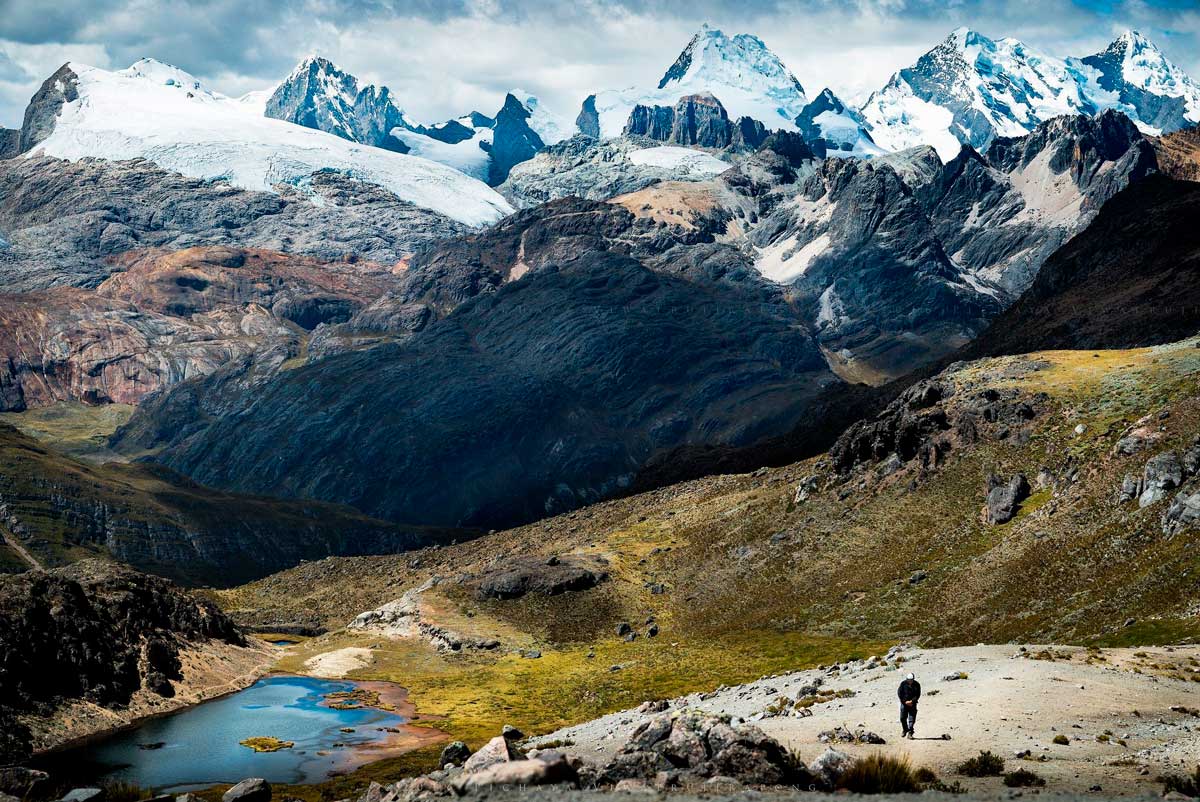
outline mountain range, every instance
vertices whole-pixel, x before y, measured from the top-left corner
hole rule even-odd
[[[1157,137],[1194,117],[1196,86],[1143,38],[1130,33],[1093,58],[1055,60],[1014,41],[958,30],[856,109],[826,89],[811,97],[762,40],[705,26],[653,86],[589,95],[573,127],[525,92],[513,91],[494,115],[474,111],[435,125],[414,122],[388,88],[365,84],[321,57],[308,58],[275,88],[231,99],[177,68],[147,59],[116,72],[67,63],[32,98],[10,159],[0,162],[0,412],[20,413],[65,403],[135,405],[105,446],[107,455],[149,461],[226,492],[351,505],[378,525],[483,529],[519,523],[683,475],[717,456],[768,448],[785,457],[820,447],[896,383],[970,345],[1036,283],[1042,268],[1115,197],[1173,163],[1190,163],[1187,135]],[[354,546],[316,532],[314,550],[346,551]]]

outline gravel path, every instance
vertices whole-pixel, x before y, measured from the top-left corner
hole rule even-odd
[[[859,662],[823,670],[804,671],[672,700],[671,709],[691,708],[752,721],[809,761],[825,749],[817,735],[839,725],[854,729],[861,725],[888,740],[883,746],[841,745],[837,747],[858,755],[874,751],[908,755],[917,766],[929,766],[947,781],[958,779],[972,791],[1001,788],[997,779],[972,780],[955,776],[954,766],[985,748],[1005,757],[1010,769],[1025,767],[1045,777],[1051,790],[1087,791],[1098,785],[1106,793],[1155,794],[1160,787],[1155,779],[1164,772],[1180,772],[1200,764],[1200,716],[1175,708],[1200,708],[1200,683],[1189,679],[1200,674],[1200,646],[1105,650],[1099,653],[1068,647],[981,646],[900,652],[902,664]],[[550,739],[573,741],[570,751],[597,762],[605,761],[649,714],[625,711],[533,739],[533,743]],[[783,694],[794,700],[800,689],[820,681],[822,690],[850,690],[854,695],[813,705],[811,717],[771,716],[765,710]],[[907,671],[914,671],[923,688],[915,741],[900,740],[896,687]],[[1069,745],[1053,744],[1056,735],[1069,737]],[[1038,653],[1056,655],[1054,660],[1030,658]],[[962,671],[966,679],[943,679]],[[1015,757],[1029,749],[1029,758]]]

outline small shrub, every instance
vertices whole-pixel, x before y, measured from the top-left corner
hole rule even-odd
[[[1192,775],[1169,775],[1160,777],[1159,781],[1163,783],[1163,794],[1176,792],[1192,798],[1200,797],[1200,766],[1198,766]]]
[[[868,794],[917,792],[922,790],[915,773],[908,758],[898,758],[880,753],[876,753],[856,760],[838,781],[837,787],[854,793]]]
[[[1066,735],[1062,734],[1058,734],[1052,739],[1052,743],[1059,745],[1069,745],[1070,739]]]
[[[935,772],[931,769],[927,767],[920,767],[915,771],[914,776],[917,781],[924,785],[930,785],[939,781]]]
[[[964,776],[977,777],[1000,776],[1004,770],[1004,760],[999,756],[985,750],[978,755],[967,760],[958,767],[958,772]]]
[[[1005,786],[1014,788],[1037,787],[1043,787],[1047,784],[1044,779],[1035,773],[1026,769],[1022,768],[1004,775],[1003,781]]]

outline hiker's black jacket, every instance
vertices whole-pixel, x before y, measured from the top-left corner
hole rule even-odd
[[[905,679],[900,685],[898,689],[898,696],[902,704],[903,703],[911,700],[916,705],[920,698],[921,694],[921,685],[915,680]]]

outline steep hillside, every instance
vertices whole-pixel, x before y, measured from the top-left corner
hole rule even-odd
[[[9,556],[1,564],[8,571],[25,571],[33,564],[50,567],[92,556],[111,557],[143,570],[193,584],[229,585],[329,554],[388,553],[451,538],[455,533],[396,527],[336,506],[317,503],[296,503],[216,492],[158,467],[112,463],[94,467],[68,458],[0,422],[0,533]]]
[[[1021,353],[1033,346],[1061,348],[1120,348],[1159,343],[1195,334],[1200,323],[1200,234],[1194,221],[1200,218],[1200,184],[1156,176],[1130,186],[1104,206],[1092,224],[1046,261],[1030,288],[960,355],[967,359],[983,355]]]
[[[455,737],[480,738],[506,721],[529,731],[660,697],[805,665],[832,653],[864,655],[901,638],[928,646],[1012,641],[1129,644],[1168,643],[1200,636],[1193,598],[1200,483],[1200,349],[1195,341],[1128,351],[1051,351],[957,365],[905,394],[884,413],[849,430],[829,455],[778,469],[712,477],[602,504],[460,545],[395,557],[320,561],[220,594],[221,604],[238,620],[259,625],[346,625],[369,609],[349,628],[304,643],[281,665],[299,671],[315,656],[369,643],[377,645],[352,676],[397,679],[410,688],[418,710],[449,716],[437,725]]]

